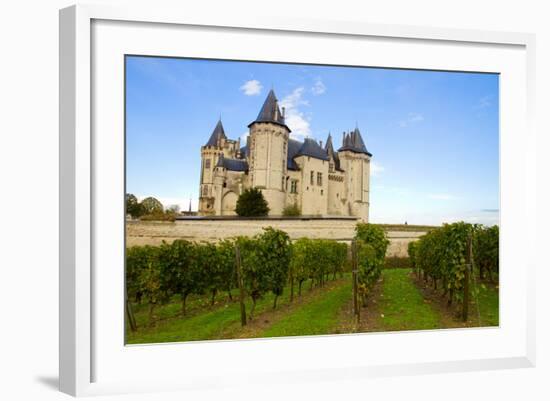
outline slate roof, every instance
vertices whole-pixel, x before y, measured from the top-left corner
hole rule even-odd
[[[242,159],[234,159],[226,158],[221,154],[215,167],[221,167],[225,168],[230,171],[235,171],[244,172],[248,171],[248,164],[246,160]]]
[[[218,146],[219,140],[222,138],[227,139],[221,120],[221,118],[216,125],[208,141],[205,146]]]
[[[357,153],[363,153],[369,156],[373,155],[369,152],[367,150],[358,128],[356,128],[348,134],[344,132],[343,143],[342,147],[337,152],[344,151],[351,151]]]
[[[288,150],[287,164],[287,168],[290,170],[295,170],[295,171],[299,170],[299,166],[295,163],[294,158],[298,153],[303,143],[299,141],[289,138],[287,152]]]
[[[309,138],[305,138],[304,142],[298,151],[296,156],[307,156],[316,158],[322,160],[327,160],[328,162],[329,158],[326,151],[320,146],[318,142],[313,139]]]
[[[272,88],[269,93],[257,117],[253,122],[248,125],[248,127],[257,122],[268,122],[277,124],[283,126],[290,132],[290,130],[285,123],[285,119],[278,105],[278,101],[274,92]]]

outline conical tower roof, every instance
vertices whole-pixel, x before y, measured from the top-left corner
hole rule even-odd
[[[208,141],[205,146],[218,146],[219,142],[221,138],[226,139],[227,139],[223,126],[221,119],[219,119]]]
[[[290,130],[285,123],[285,119],[278,105],[278,101],[274,92],[273,89],[271,89],[257,117],[253,122],[249,124],[249,128],[253,123],[264,122],[268,122],[273,123],[284,126],[290,133]]]
[[[336,170],[342,171],[340,167],[340,160],[337,152],[334,151],[333,143],[331,134],[329,132],[325,146],[325,150],[328,156],[334,160],[334,166]]]
[[[344,133],[343,146],[337,151],[351,151],[357,153],[363,153],[369,156],[373,156],[367,149],[365,145],[360,132],[358,128],[356,128],[349,133]]]

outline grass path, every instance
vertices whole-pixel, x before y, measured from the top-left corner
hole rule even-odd
[[[342,308],[349,300],[351,296],[351,280],[347,279],[339,284],[325,291],[323,296],[303,305],[273,324],[268,328],[259,334],[263,337],[295,336],[304,335],[327,334],[334,333],[339,322],[339,313]]]
[[[412,330],[433,329],[441,327],[441,321],[439,313],[432,308],[430,304],[426,302],[422,294],[411,279],[409,269],[391,269],[382,271],[383,283],[383,288],[378,303],[378,308],[380,312],[378,319],[378,323],[382,331]]]

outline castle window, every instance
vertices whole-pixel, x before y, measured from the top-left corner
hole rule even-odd
[[[317,174],[317,184],[318,186],[322,186],[322,174],[323,173],[319,172]]]
[[[205,167],[206,169],[210,169],[211,164],[211,160],[210,159],[206,159],[205,162]]]
[[[296,192],[297,194],[297,180],[291,180],[291,188],[290,192],[295,194]]]
[[[310,174],[310,185],[314,185],[314,171],[311,171]]]
[[[329,172],[333,173],[334,171],[334,163],[329,163]]]
[[[325,190],[321,189],[321,195],[323,195],[324,191]]]

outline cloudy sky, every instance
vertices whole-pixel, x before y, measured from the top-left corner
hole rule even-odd
[[[493,74],[458,73],[384,69],[139,57],[126,57],[127,191],[139,197],[154,196],[166,205],[177,204],[187,211],[191,197],[193,210],[197,208],[200,171],[200,148],[208,139],[220,115],[227,135],[233,139],[246,136],[248,124],[254,120],[269,90],[273,87],[281,105],[286,107],[287,122],[295,138],[313,137],[324,142],[331,131],[336,146],[340,145],[343,131],[359,127],[368,150],[373,154],[371,165],[371,222],[383,223],[436,224],[460,220],[493,225],[498,222],[499,194],[499,161],[498,76]]]

